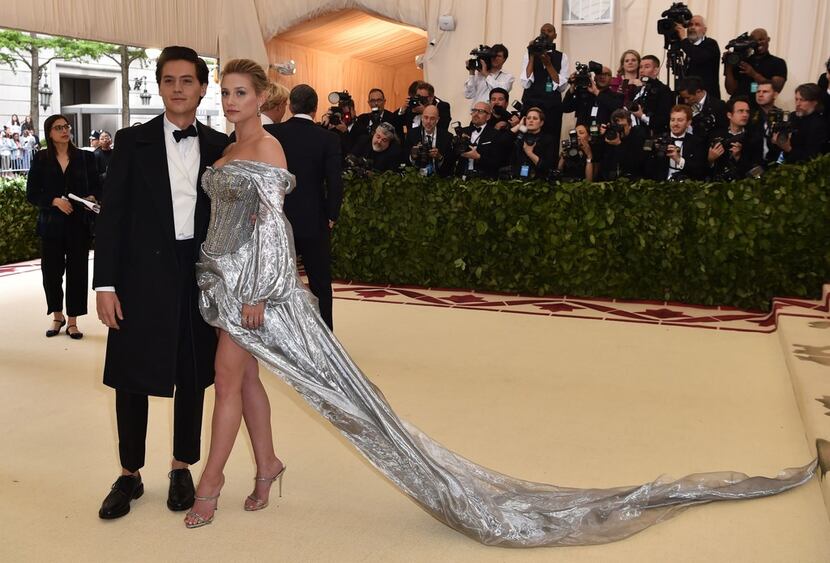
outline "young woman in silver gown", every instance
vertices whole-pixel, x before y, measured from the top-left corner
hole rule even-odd
[[[235,160],[204,173],[203,186],[213,201],[210,228],[196,271],[201,293],[200,307],[204,318],[282,379],[337,428],[382,473],[425,510],[444,523],[484,544],[518,547],[597,544],[621,539],[669,517],[686,506],[718,500],[748,499],[779,493],[807,482],[815,471],[815,462],[782,471],[776,478],[753,477],[733,472],[696,474],[674,481],[656,481],[642,485],[602,489],[578,489],[524,481],[487,469],[451,452],[396,415],[380,391],[365,376],[319,317],[314,299],[298,277],[290,227],[282,211],[284,196],[294,188],[293,176],[283,168],[250,160]],[[245,320],[245,306],[264,303],[264,323],[252,330]]]

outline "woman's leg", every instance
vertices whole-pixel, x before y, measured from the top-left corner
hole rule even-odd
[[[257,477],[264,478],[270,478],[275,476],[283,469],[283,462],[277,458],[274,449],[271,422],[271,412],[269,399],[259,376],[258,364],[252,356],[245,367],[242,391],[243,401],[243,413],[245,421],[251,440],[257,467]],[[250,509],[267,502],[272,481],[255,481],[255,488],[251,496],[256,500],[246,499],[246,507]]]
[[[209,454],[195,494],[201,497],[213,497],[218,495],[224,483],[223,470],[234,444],[242,420],[242,390],[243,374],[245,367],[251,359],[251,355],[235,343],[224,330],[220,332],[215,361],[215,405],[212,420],[212,433]],[[215,500],[201,501],[197,500],[185,519],[186,522],[195,522],[194,512],[206,520],[211,518],[216,506]]]

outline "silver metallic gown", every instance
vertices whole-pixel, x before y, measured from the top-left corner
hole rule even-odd
[[[212,201],[210,227],[197,268],[201,311],[206,321],[223,330],[293,388],[340,431],[380,471],[435,518],[485,544],[517,547],[596,544],[619,540],[667,518],[686,506],[718,500],[746,499],[776,494],[807,482],[815,471],[815,463],[782,471],[776,478],[753,477],[733,472],[694,474],[676,481],[656,481],[642,485],[602,489],[578,489],[524,481],[489,470],[451,452],[396,415],[380,391],[363,374],[319,317],[315,300],[298,277],[291,229],[282,211],[284,197],[294,186],[294,177],[285,170],[254,161],[232,161],[219,169],[207,168],[202,184]],[[265,325],[256,331],[241,328],[241,305],[265,300]]]

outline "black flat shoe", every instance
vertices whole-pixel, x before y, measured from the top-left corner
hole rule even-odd
[[[46,331],[45,333],[46,337],[53,337],[59,334],[61,329],[66,323],[66,319],[64,319],[59,321],[55,320],[52,321],[53,325],[58,325],[58,328],[56,329],[53,328]]]
[[[170,482],[167,503],[167,507],[172,511],[182,511],[190,509],[193,505],[195,501],[195,489],[191,474],[188,468],[171,470],[169,476]]]
[[[76,324],[69,324],[66,329],[66,333],[69,337],[73,339],[78,340],[82,339],[84,335],[83,333],[79,331]],[[76,332],[70,332],[71,328],[76,328]]]
[[[140,476],[121,475],[112,486],[112,490],[104,500],[99,511],[99,517],[102,519],[113,519],[121,517],[130,512],[130,502],[141,497],[145,491]]]

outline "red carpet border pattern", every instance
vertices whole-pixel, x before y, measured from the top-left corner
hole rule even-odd
[[[772,312],[749,311],[731,307],[702,306],[660,301],[630,301],[611,299],[564,296],[531,297],[519,295],[482,292],[466,289],[426,288],[413,286],[376,285],[354,282],[335,281],[333,285],[334,298],[339,299],[417,306],[426,306],[555,317],[639,323],[748,332],[767,333],[776,332],[778,317],[782,315],[822,319],[830,319],[830,284],[824,286],[822,299],[817,301],[795,298],[774,298]],[[33,260],[22,263],[0,266],[0,278],[40,270],[40,260]]]

